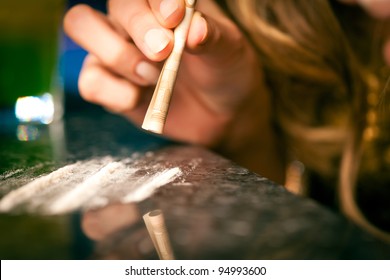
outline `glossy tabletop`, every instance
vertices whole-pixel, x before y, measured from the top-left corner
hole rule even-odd
[[[48,126],[2,126],[0,134],[0,255],[1,259],[154,259],[163,258],[186,259],[390,259],[390,247],[367,234],[338,214],[327,209],[312,200],[296,196],[271,181],[203,148],[175,143],[145,133],[121,118],[99,110],[88,110],[78,113],[70,113],[60,122]]]

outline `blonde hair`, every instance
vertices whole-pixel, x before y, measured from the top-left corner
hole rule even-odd
[[[373,44],[367,44],[367,38],[364,39],[366,45],[359,45],[358,34],[370,34],[374,37],[372,21],[359,10],[347,7],[355,13],[360,13],[359,18],[367,18],[363,25],[356,19],[355,15],[348,18],[341,5],[335,8],[336,3],[325,0],[315,0],[311,1],[301,0],[288,1],[284,0],[226,0],[229,12],[255,46],[260,60],[265,70],[267,83],[271,90],[274,114],[274,120],[278,130],[286,141],[291,158],[297,158],[309,169],[325,177],[330,177],[339,182],[338,195],[341,210],[348,217],[372,233],[390,242],[390,236],[369,223],[359,209],[355,200],[355,187],[362,147],[363,132],[366,126],[367,94],[372,89],[373,69],[381,63],[376,57],[368,57],[368,54],[382,54],[378,49],[382,42],[371,37]]]

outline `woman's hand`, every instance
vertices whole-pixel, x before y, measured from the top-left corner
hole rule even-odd
[[[216,148],[238,162],[276,180],[284,176],[270,123],[270,105],[269,96],[262,79],[261,67],[252,46],[234,23],[228,18],[213,0],[199,0],[196,7],[197,11],[193,17],[174,92],[164,131],[165,135],[174,139]],[[88,101],[99,104],[111,111],[122,114],[138,125],[142,122],[161,68],[161,62],[169,56],[173,46],[173,29],[179,24],[185,13],[185,0],[109,0],[107,16],[85,5],[79,5],[72,8],[65,17],[64,28],[68,35],[89,52],[80,74],[79,87],[81,95]]]

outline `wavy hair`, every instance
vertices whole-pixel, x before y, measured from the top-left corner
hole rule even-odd
[[[228,12],[247,35],[253,44],[265,71],[266,81],[272,95],[275,125],[277,130],[285,140],[289,157],[301,161],[308,169],[324,178],[333,178],[338,186],[338,200],[341,211],[348,217],[372,233],[390,242],[390,236],[368,222],[357,205],[355,198],[355,188],[358,169],[362,152],[363,134],[367,125],[366,116],[368,110],[367,99],[368,92],[375,90],[378,84],[375,73],[383,63],[380,48],[383,36],[379,36],[382,31],[363,11],[356,7],[340,5],[337,1],[319,0],[308,1],[304,0],[226,0],[224,4]]]

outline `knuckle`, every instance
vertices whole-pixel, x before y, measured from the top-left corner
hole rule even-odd
[[[134,110],[138,105],[139,101],[139,92],[134,88],[130,90],[122,102],[118,103],[115,109],[116,112],[121,114],[127,112]]]
[[[138,99],[136,94],[130,94],[120,102],[111,101],[113,102],[106,102],[103,106],[110,111],[117,114],[124,114],[132,111],[137,107],[138,103]]]
[[[78,83],[79,90],[81,97],[90,102],[96,102],[98,93],[100,87],[101,73],[98,69],[94,68],[89,68],[87,69],[83,69],[80,75]]]
[[[147,11],[145,10],[134,10],[131,15],[132,16],[128,16],[125,20],[125,24],[129,27],[141,26],[140,25],[140,23],[144,22],[147,17],[149,16]]]
[[[121,68],[123,62],[128,60],[127,58],[130,51],[128,47],[125,43],[121,43],[112,48],[112,50],[108,53],[107,53],[104,59],[105,60],[105,64],[110,68],[114,69]]]
[[[72,32],[73,29],[77,27],[81,19],[82,20],[87,15],[92,13],[92,8],[89,6],[85,4],[78,4],[69,9],[65,15],[63,21],[64,29],[68,34],[68,32]]]

